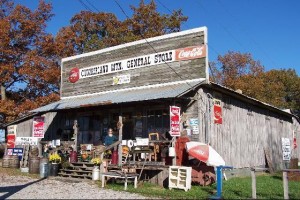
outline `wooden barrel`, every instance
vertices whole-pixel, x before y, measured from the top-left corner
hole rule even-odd
[[[20,163],[18,155],[15,155],[11,156],[10,164],[10,168],[19,168],[20,167]]]
[[[5,150],[7,146],[6,147],[6,143],[1,143],[0,146],[0,158],[3,158],[5,153]]]
[[[40,163],[39,157],[35,156],[37,157],[30,157],[29,160],[29,173],[32,174],[39,174],[39,163],[40,165],[39,161]]]
[[[32,149],[30,151],[30,156],[32,157],[36,157],[40,154],[39,153],[38,147],[34,147],[36,146],[32,147]]]
[[[5,168],[9,168],[10,167],[11,157],[12,156],[6,155],[3,156],[2,167]]]

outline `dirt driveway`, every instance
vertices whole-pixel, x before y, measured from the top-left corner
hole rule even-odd
[[[124,192],[115,191],[107,189],[100,188],[91,181],[84,181],[78,180],[78,181],[62,179],[51,178],[43,179],[33,179],[29,177],[23,176],[11,176],[0,174],[0,199],[146,199],[148,198],[140,195]]]

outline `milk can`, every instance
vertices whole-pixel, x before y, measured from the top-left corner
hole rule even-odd
[[[92,171],[92,180],[100,180],[100,171],[99,166],[95,166]]]
[[[48,177],[49,173],[48,175],[49,171],[49,163],[48,158],[42,158],[40,161],[40,167],[39,165],[40,172],[40,176],[41,178],[45,178]]]

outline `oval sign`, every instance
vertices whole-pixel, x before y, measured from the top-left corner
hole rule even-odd
[[[75,68],[71,69],[71,70],[69,74],[69,81],[72,83],[74,83],[78,81],[79,79],[79,69],[78,68]]]

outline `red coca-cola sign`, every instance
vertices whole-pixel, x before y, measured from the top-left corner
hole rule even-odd
[[[176,55],[175,58],[177,60],[189,60],[194,59],[201,58],[206,56],[206,46],[204,45],[202,46],[195,46],[179,49],[176,50],[175,55]]]
[[[8,134],[7,137],[7,147],[10,148],[14,148],[15,146],[15,142],[16,136],[13,134]]]
[[[74,83],[78,81],[79,79],[79,69],[77,68],[72,68],[69,74],[69,81],[72,83]]]

